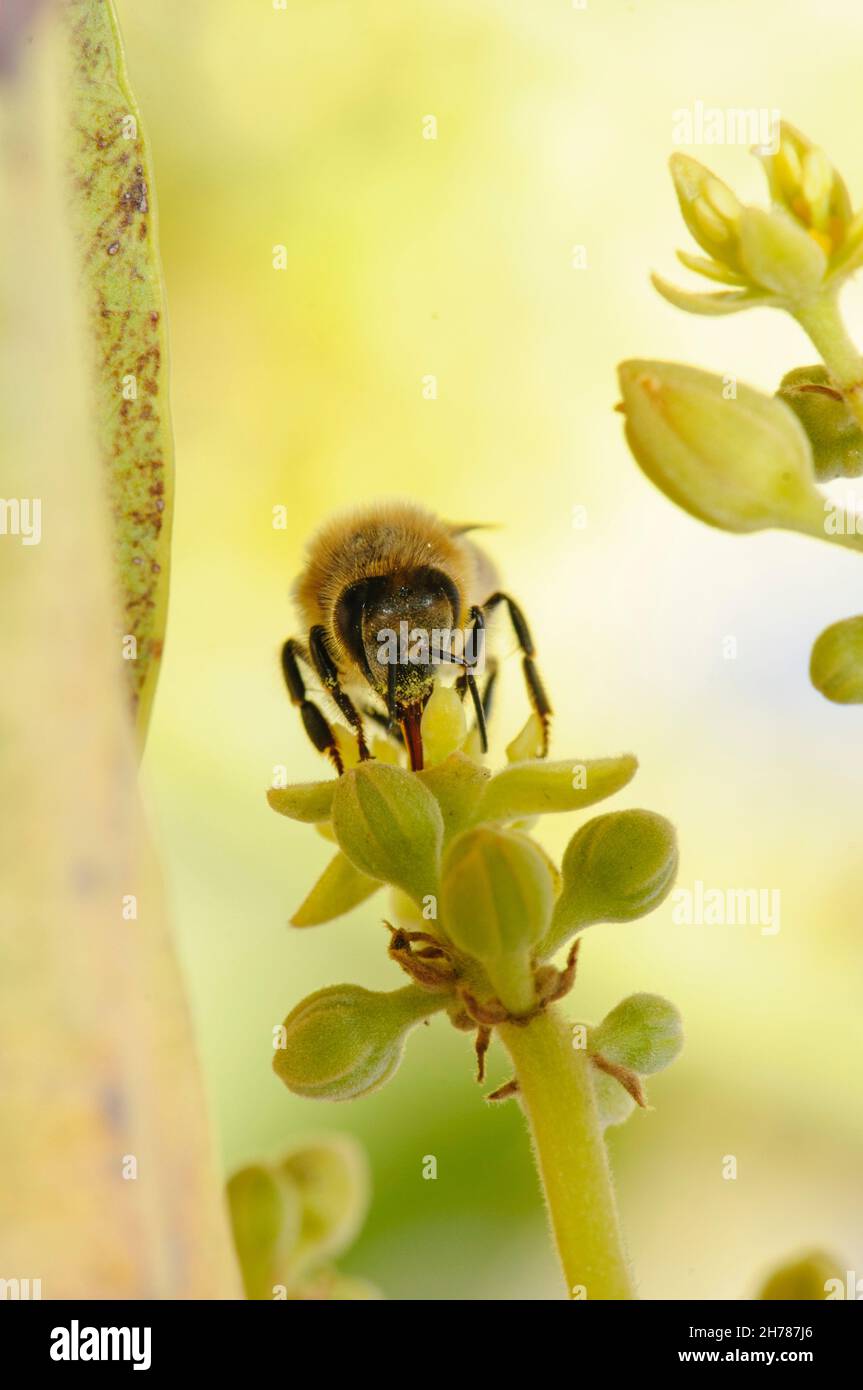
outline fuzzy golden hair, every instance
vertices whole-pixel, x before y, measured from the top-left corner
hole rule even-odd
[[[325,628],[338,664],[351,664],[333,622],[337,602],[352,585],[375,577],[390,576],[408,583],[417,570],[434,569],[442,571],[455,585],[463,608],[458,620],[465,623],[470,606],[487,597],[495,581],[491,563],[465,533],[471,527],[445,522],[418,504],[400,501],[368,505],[330,519],[309,543],[305,568],[294,585],[294,596],[306,631],[319,624]]]

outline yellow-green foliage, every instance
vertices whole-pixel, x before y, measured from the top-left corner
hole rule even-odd
[[[135,657],[127,662],[141,742],[145,735],[164,642],[173,484],[173,448],[169,410],[164,298],[159,260],[152,165],[135,100],[129,86],[112,0],[71,0],[64,9],[73,60],[69,156],[73,223],[83,276],[96,391],[95,431],[108,481],[122,609],[121,633],[135,639]]]

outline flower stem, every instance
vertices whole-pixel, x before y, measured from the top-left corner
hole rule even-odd
[[[847,331],[839,307],[837,293],[823,294],[795,312],[795,316],[819,353],[830,375],[841,390],[848,406],[858,422],[863,427],[863,358]]]
[[[627,1300],[635,1297],[631,1273],[623,1246],[608,1161],[589,1073],[590,1064],[585,1050],[574,1048],[568,1024],[551,1008],[525,1025],[503,1024],[498,1031],[514,1063],[523,1106],[530,1125],[555,1240],[570,1294],[600,1300]]]

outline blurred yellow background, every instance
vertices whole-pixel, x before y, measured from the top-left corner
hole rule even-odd
[[[673,818],[682,837],[681,885],[781,889],[782,928],[675,926],[670,902],[644,923],[593,929],[583,950],[574,1014],[595,1019],[635,989],[666,993],[683,1011],[688,1043],[678,1064],[649,1087],[655,1110],[637,1114],[610,1139],[622,1214],[644,1297],[750,1296],[773,1263],[814,1243],[863,1274],[861,1059],[863,713],[827,705],[807,682],[808,651],[825,624],[863,609],[860,559],[787,534],[738,538],[704,528],[652,489],[627,454],[615,405],[615,363],[630,355],[682,359],[772,390],[785,370],[815,358],[797,327],[768,310],[720,321],[690,318],[665,305],[647,284],[651,268],[675,278],[674,247],[689,246],[665,168],[678,108],[775,107],[825,147],[863,201],[859,129],[863,14],[855,0],[731,0],[718,9],[689,3],[544,0],[292,0],[284,11],[267,0],[117,0],[131,74],[153,145],[171,328],[178,477],[169,643],[146,763],[146,789],[166,866],[224,1161],[233,1166],[304,1133],[344,1128],[361,1138],[371,1154],[375,1192],[369,1223],[344,1265],[399,1298],[541,1298],[561,1296],[518,1106],[486,1107],[473,1079],[470,1041],[438,1020],[413,1036],[396,1081],[366,1102],[332,1108],[293,1098],[271,1074],[271,1029],[306,992],[341,979],[386,989],[402,982],[386,959],[380,899],[331,926],[300,934],[285,924],[330,853],[314,832],[273,815],[263,797],[278,763],[297,781],[326,775],[281,687],[277,649],[294,627],[288,592],[310,532],[336,507],[379,496],[411,495],[452,518],[499,522],[486,543],[531,618],[556,711],[553,754],[578,758],[632,749],[642,762],[637,780],[607,809],[644,804]],[[740,147],[690,148],[747,197],[764,196],[758,164]],[[497,754],[525,718],[518,660],[508,657],[497,718]],[[556,853],[580,821],[564,817],[540,832]],[[863,340],[863,288],[846,296],[852,329]],[[724,1156],[737,1156],[738,1179],[722,1179]],[[438,1157],[437,1181],[422,1180],[427,1154]],[[438,399],[423,398],[425,376],[437,376]],[[287,530],[271,525],[277,505],[287,506]],[[287,248],[287,269],[272,268],[276,245]],[[508,1075],[494,1047],[492,1083]],[[724,659],[725,637],[737,638],[737,659]]]

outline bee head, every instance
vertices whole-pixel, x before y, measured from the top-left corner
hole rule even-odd
[[[375,578],[349,588],[338,604],[336,619],[342,641],[374,690],[385,703],[392,719],[405,727],[405,720],[413,726],[431,694],[448,635],[458,623],[461,608],[457,588],[439,569],[405,571]],[[412,762],[416,753],[411,749]]]

